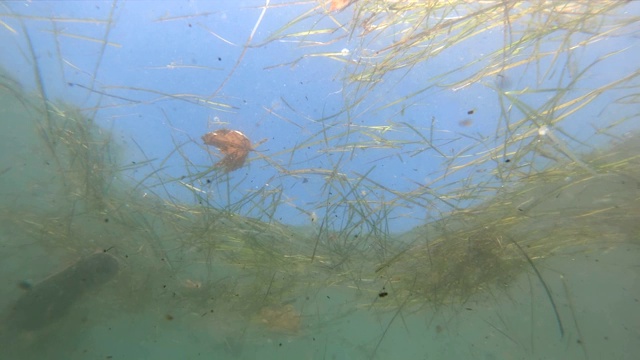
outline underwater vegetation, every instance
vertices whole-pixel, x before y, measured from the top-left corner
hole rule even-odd
[[[378,0],[289,2],[269,1],[147,9],[139,2],[86,2],[91,16],[41,2],[26,10],[11,2],[0,5],[0,41],[6,44],[0,77],[0,358],[212,358],[567,358],[630,358],[640,350],[638,262],[640,235],[640,121],[638,111],[640,67],[629,59],[638,53],[638,5],[617,1],[447,1]],[[154,36],[165,40],[160,49],[141,40]]]

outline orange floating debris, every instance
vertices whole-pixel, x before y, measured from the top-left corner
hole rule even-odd
[[[301,326],[301,314],[291,305],[286,305],[282,306],[273,306],[262,308],[259,315],[260,320],[267,328],[269,330],[273,332],[284,333],[292,335],[299,333]]]
[[[249,152],[253,149],[250,140],[240,131],[224,129],[222,129],[208,133],[202,136],[204,144],[217,147],[224,156],[224,157],[217,165],[223,166],[226,172],[230,172],[241,168],[244,164]]]
[[[349,5],[352,1],[353,0],[331,0],[331,4],[329,10],[330,11],[338,11],[343,9]]]

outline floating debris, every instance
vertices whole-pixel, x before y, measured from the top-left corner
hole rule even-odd
[[[300,332],[301,320],[301,316],[292,305],[289,304],[284,306],[275,306],[265,307],[260,310],[260,320],[270,331],[290,334],[294,334]]]
[[[6,318],[2,321],[12,331],[35,331],[65,316],[74,303],[89,290],[104,284],[113,278],[118,272],[119,266],[118,262],[113,256],[106,253],[96,253],[81,260],[35,285],[18,299],[9,309]]]
[[[208,145],[217,147],[224,156],[224,157],[217,165],[223,166],[226,172],[230,172],[241,168],[244,164],[248,155],[252,148],[250,140],[241,132],[236,130],[221,129],[216,131],[205,134],[202,138],[205,144]]]
[[[345,8],[349,5],[350,5],[352,1],[350,0],[331,0],[330,5],[330,11],[339,11]]]

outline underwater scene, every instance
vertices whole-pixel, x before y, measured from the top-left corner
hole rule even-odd
[[[640,349],[640,61],[640,1],[405,0],[224,0],[216,1],[0,1],[0,359],[636,359]]]

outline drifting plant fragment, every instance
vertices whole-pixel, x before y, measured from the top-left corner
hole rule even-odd
[[[202,138],[205,144],[208,145],[217,147],[224,156],[224,157],[217,165],[223,166],[226,172],[230,172],[241,168],[246,160],[249,152],[252,148],[250,140],[240,131],[224,129],[222,129],[205,134]]]

